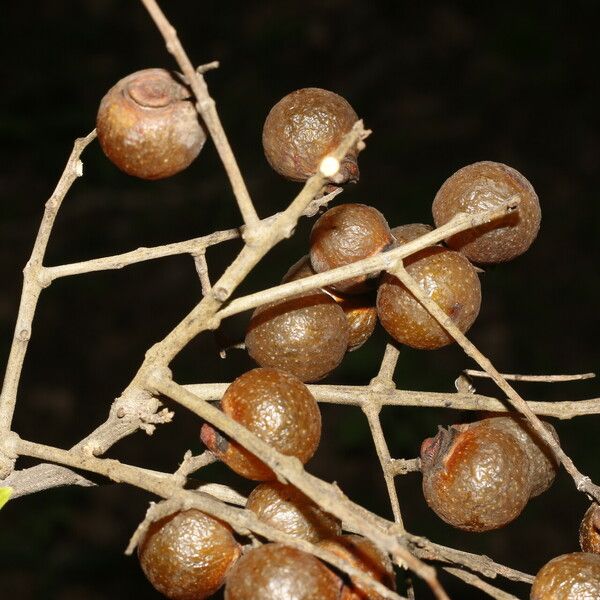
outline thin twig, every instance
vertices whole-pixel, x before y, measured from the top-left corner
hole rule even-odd
[[[498,412],[510,412],[514,410],[506,400],[502,401],[493,397],[470,393],[442,392],[430,392],[394,389],[372,389],[361,386],[339,385],[309,384],[308,388],[318,402],[344,405],[361,406],[368,401],[368,396],[372,396],[383,406],[394,406],[440,408],[459,410]],[[569,419],[579,416],[600,414],[600,397],[586,400],[546,402],[526,401],[530,408],[537,415],[553,417],[560,419]],[[206,383],[204,384],[190,384],[184,387],[205,400],[220,400],[230,383]]]
[[[213,233],[208,235],[184,241],[150,248],[142,247],[132,251],[117,255],[68,264],[49,267],[45,267],[44,272],[50,282],[62,277],[70,276],[106,270],[118,270],[133,264],[187,253],[193,255],[210,246],[241,237],[238,229],[231,229]]]
[[[509,374],[501,373],[503,378],[510,381],[537,382],[547,383],[562,382],[566,382],[590,379],[596,377],[595,373],[589,372],[590,373],[574,374],[548,375],[537,375]],[[491,377],[489,373],[483,371],[471,369],[462,370],[464,374],[472,377],[489,378]]]
[[[404,528],[402,516],[393,473],[390,470],[391,458],[380,420],[381,406],[374,395],[367,395],[362,409],[367,418],[386,485],[395,521],[402,531]],[[369,387],[373,389],[395,389],[393,376],[399,356],[399,351],[394,345],[387,343],[378,374],[371,381]]]
[[[421,469],[421,462],[420,458],[416,458],[412,459],[392,459],[390,463],[389,468],[390,473],[394,476],[403,475],[413,472],[419,472]]]
[[[96,138],[95,130],[85,137],[75,140],[73,149],[55,189],[46,204],[44,213],[31,256],[24,270],[24,284],[12,343],[6,369],[0,400],[0,437],[7,435],[10,430],[17,396],[18,385],[32,329],[33,320],[38,299],[42,289],[49,283],[40,276],[43,266],[43,262],[47,246],[57,214],[66,195],[76,179],[83,175],[83,167],[80,157],[85,148]],[[9,473],[12,461],[5,462],[0,454],[0,479]]]
[[[458,568],[452,567],[443,567],[443,569],[468,584],[479,589],[491,597],[497,600],[519,600],[516,597],[486,582],[476,575]]]
[[[505,202],[489,210],[478,213],[459,213],[444,225],[412,241],[393,249],[359,261],[298,280],[287,283],[233,300],[218,312],[220,319],[249,310],[268,303],[283,299],[298,293],[331,285],[342,280],[368,273],[375,273],[385,270],[393,269],[399,261],[454,234],[500,218],[515,210],[519,202],[518,197],[513,197]]]
[[[259,219],[251,199],[222,125],[216,108],[216,104],[210,95],[202,72],[195,69],[179,40],[175,29],[166,18],[163,12],[155,0],[141,0],[164,38],[167,50],[173,55],[192,90],[196,99],[196,108],[210,133],[218,153],[228,176],[244,222],[251,229],[258,225]]]

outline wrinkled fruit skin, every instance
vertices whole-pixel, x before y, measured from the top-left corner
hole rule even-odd
[[[584,552],[588,552],[600,554],[600,505],[593,503],[586,512],[581,523],[579,533],[580,546]]]
[[[280,453],[291,456],[295,456],[304,464],[312,457],[319,444],[321,432],[321,416],[317,403],[308,389],[299,379],[288,373],[277,369],[265,368],[256,368],[237,378],[227,389],[221,401],[221,410],[255,434]],[[270,480],[275,478],[274,474],[265,464],[236,442],[227,440],[209,424],[203,424],[201,431],[201,438],[204,444],[222,461],[238,474],[253,480]]]
[[[279,368],[287,371],[306,382],[316,381],[326,376],[342,362],[348,346],[349,330],[347,320],[343,310],[331,297],[318,289],[258,307],[253,314],[247,330],[245,341],[246,348],[251,357],[261,366]]]
[[[171,600],[201,600],[210,596],[223,585],[227,573],[239,557],[241,549],[228,526],[195,509],[172,514],[152,524],[138,548],[138,554],[141,566],[146,576],[155,589]]]
[[[383,553],[367,539],[357,535],[341,535],[334,538],[324,540],[318,544],[322,548],[328,550],[348,562],[353,566],[363,571],[390,589],[395,591],[395,576],[392,563],[387,555]],[[351,584],[344,584],[342,591],[341,600],[381,600],[382,596],[363,586],[358,581],[351,580]]]
[[[537,574],[531,589],[531,600],[591,600],[600,598],[600,555],[590,553],[576,552],[557,557],[548,562]]]
[[[467,332],[479,314],[481,302],[481,287],[477,273],[469,261],[460,253],[436,245],[424,249],[406,258],[404,264],[406,270],[428,297],[433,299],[463,333]],[[417,349],[436,349],[455,342],[452,338],[395,276],[385,273],[382,278],[377,295],[377,310],[381,323],[388,333],[398,342]]]
[[[377,324],[377,313],[375,305],[375,300],[372,294],[350,295],[343,295],[328,289],[319,288],[335,300],[345,313],[348,322],[349,334],[347,351],[351,352],[361,347],[373,333]],[[291,267],[282,279],[282,283],[298,280],[316,274],[310,263],[310,257],[306,254]]]
[[[468,425],[455,425],[446,430],[441,428],[435,438],[426,439],[421,446],[421,455],[424,495],[428,504],[440,518],[457,528],[469,531],[480,532],[502,527],[517,517],[525,506],[530,496],[530,469],[527,454],[515,437],[499,428],[491,427],[488,419]]]
[[[96,128],[99,142],[106,156],[118,167],[126,173],[143,179],[155,180],[171,176],[185,169],[197,157],[207,137],[200,124],[189,90],[167,71],[162,69],[148,69],[136,72],[120,80],[103,98],[98,111]]]
[[[290,535],[315,543],[324,538],[335,536],[341,534],[341,523],[337,518],[327,513],[301,492],[291,485],[287,485],[274,481],[258,485],[250,494],[245,507],[255,513],[260,520]]]
[[[225,589],[224,600],[340,600],[341,580],[313,556],[290,547],[279,544],[266,544],[249,551],[239,560],[228,576]]]
[[[525,419],[508,416],[498,416],[490,419],[488,424],[492,427],[500,428],[516,437],[527,454],[530,466],[530,497],[538,496],[549,488],[554,481],[558,468],[558,462],[551,449],[543,442]],[[558,442],[558,436],[553,426],[547,422],[543,422],[544,426]]]
[[[319,88],[302,88],[291,93],[280,100],[269,112],[264,125],[262,138],[265,155],[272,168],[282,176],[293,181],[305,181],[317,172],[323,158],[334,151],[339,145],[344,137],[358,120],[356,113],[344,98],[330,91]],[[359,173],[356,161],[356,150],[351,150],[341,163],[338,173],[331,177],[330,181],[338,185],[358,181]]]
[[[393,238],[385,217],[375,208],[362,204],[344,204],[329,209],[315,223],[310,235],[310,258],[313,269],[318,273],[346,265],[376,255],[393,243]],[[334,290],[345,293],[361,293],[369,289],[365,284],[367,274],[338,282],[329,286]]]
[[[524,253],[530,246],[537,236],[541,220],[541,211],[539,201],[535,190],[526,178],[516,170],[502,163],[483,161],[466,166],[456,172],[446,180],[435,196],[432,208],[434,220],[437,227],[446,223],[455,215],[460,212],[474,213],[493,208],[516,194],[522,198],[517,210],[502,218],[452,236],[447,241],[449,246],[464,253],[472,261],[478,263],[498,263],[508,261]]]

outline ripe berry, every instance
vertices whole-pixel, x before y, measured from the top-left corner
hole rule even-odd
[[[197,156],[206,140],[206,136],[198,118],[189,90],[173,75],[164,69],[146,69],[132,74],[120,80],[102,99],[97,116],[97,131],[99,143],[107,157],[125,173],[145,179],[159,179],[171,176],[185,169]]]
[[[310,237],[310,257],[312,266],[317,273],[343,266],[379,253],[391,244],[393,240],[388,224],[383,215],[375,208],[361,204],[344,204],[329,209],[314,224]],[[360,293],[368,289],[364,284],[367,274],[338,282],[330,286],[337,291],[349,293]]]
[[[349,332],[347,320],[344,312],[332,298],[320,290],[313,290],[257,308],[252,316],[246,335],[245,342],[248,353],[260,366],[280,368],[287,371],[306,382],[319,380],[326,376],[341,363],[347,349]]]
[[[517,193],[521,200],[517,210],[502,218],[452,236],[446,242],[454,249],[462,251],[471,261],[482,263],[498,263],[508,261],[524,253],[537,236],[541,219],[541,212],[538,197],[533,187],[525,177],[513,168],[498,162],[482,161],[463,167],[448,178],[436,194],[432,207],[435,224],[439,227],[447,222],[455,215],[460,212],[474,213],[493,208]]]
[[[318,171],[322,159],[336,149],[344,137],[358,120],[356,113],[344,98],[332,92],[319,88],[302,88],[291,93],[280,100],[270,111],[265,121],[262,138],[265,155],[272,168],[286,178],[295,181],[305,181]],[[359,173],[356,161],[356,150],[352,149],[343,160],[337,173],[330,178],[331,182],[340,185],[349,181],[354,182],[358,180]]]
[[[401,245],[412,241],[433,230],[433,228],[429,225],[418,223],[408,224],[395,227],[391,229],[392,235],[397,244]]]
[[[530,496],[530,468],[527,454],[521,444],[512,434],[490,425],[491,418],[468,425],[453,425],[448,430],[441,428],[435,438],[426,439],[421,445],[421,456],[423,479],[423,492],[428,505],[446,522],[460,529],[479,532],[502,527],[517,517],[525,506]]]
[[[318,560],[314,556],[281,544],[266,544],[257,548],[252,549],[242,556],[231,571],[227,579],[224,596],[225,600],[339,600],[340,596],[341,580]]]
[[[582,552],[575,552],[557,557],[545,564],[536,576],[531,589],[531,600],[590,600],[600,598],[600,555]]]
[[[295,537],[301,538],[315,543],[324,538],[339,535],[341,531],[341,525],[338,519],[323,510],[294,486],[274,481],[258,485],[250,494],[247,501],[246,508],[254,512],[260,520]]]
[[[321,548],[328,550],[349,562],[353,566],[363,571],[390,589],[395,590],[395,577],[392,564],[388,556],[382,552],[367,539],[357,535],[343,535],[324,540],[318,544]],[[340,600],[382,600],[380,595],[351,578],[351,583],[344,585]]]
[[[424,249],[404,259],[404,265],[409,275],[414,278],[423,292],[437,303],[446,314],[451,317],[457,327],[464,333],[470,328],[479,313],[481,302],[481,287],[477,273],[472,265],[461,253],[446,249],[440,246],[432,246]],[[393,274],[386,273],[382,278],[377,295],[377,309],[380,321],[389,334],[399,342],[414,348],[423,349],[436,349],[452,343],[453,339]],[[415,232],[427,233],[428,229],[426,225],[411,225],[412,233],[406,231],[396,233],[398,243],[411,241]]]
[[[351,352],[362,346],[372,334],[377,324],[377,313],[372,294],[350,295],[343,295],[339,292],[335,294],[332,290],[320,288],[334,299],[343,310],[347,319],[349,330],[348,346],[347,350]],[[315,274],[310,263],[310,259],[307,254],[294,264],[288,271],[282,281],[284,283],[304,278]]]
[[[586,512],[581,523],[579,533],[580,546],[584,552],[591,552],[600,554],[600,505],[593,503]]]
[[[237,378],[227,389],[221,401],[221,409],[228,415],[255,434],[282,454],[295,456],[304,464],[312,457],[319,444],[321,432],[321,416],[317,403],[308,389],[299,379],[288,373],[277,369],[265,368],[256,368]],[[269,480],[275,478],[274,474],[265,464],[236,442],[227,440],[209,424],[203,424],[201,431],[201,439],[210,450],[233,470],[244,477],[255,480]]]
[[[558,462],[551,449],[543,442],[525,419],[512,416],[496,416],[488,420],[490,426],[502,429],[516,437],[527,454],[530,466],[529,482],[531,487],[530,497],[534,497],[539,495],[550,487],[554,480],[558,469]],[[551,424],[544,422],[544,426],[558,441],[558,436],[554,428]]]
[[[150,582],[160,593],[172,600],[201,600],[210,596],[222,586],[229,570],[238,558],[241,550],[233,536],[229,526],[195,509],[192,509],[170,515],[151,524],[143,540],[138,547],[138,555],[142,569]]]

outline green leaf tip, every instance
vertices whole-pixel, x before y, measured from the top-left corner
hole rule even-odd
[[[1,510],[6,503],[7,503],[11,496],[14,490],[10,487],[0,487],[0,508]]]

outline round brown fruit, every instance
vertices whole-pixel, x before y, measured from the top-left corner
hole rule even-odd
[[[284,545],[275,543],[261,546],[250,550],[240,559],[231,571],[227,579],[224,596],[225,600],[340,600],[341,580],[318,560],[314,556]]]
[[[372,294],[350,295],[343,295],[324,288],[319,288],[335,300],[343,310],[347,318],[349,330],[348,351],[353,351],[362,346],[373,333],[377,323],[377,311],[375,305],[375,300]],[[316,274],[310,263],[310,259],[307,254],[294,264],[288,271],[282,280],[282,283],[298,280]]]
[[[433,299],[463,333],[469,330],[479,313],[481,302],[481,287],[477,273],[472,265],[461,253],[446,249],[440,246],[432,246],[417,252],[404,260],[404,265],[409,275],[414,278],[421,289],[429,298]],[[452,343],[453,339],[436,320],[404,286],[395,276],[387,273],[382,277],[377,296],[377,310],[380,321],[388,333],[397,341],[411,347],[421,349],[436,349]]]
[[[272,168],[281,175],[293,181],[304,181],[316,174],[323,159],[337,148],[346,134],[350,132],[358,117],[348,102],[342,97],[330,91],[319,88],[302,88],[291,93],[280,100],[269,112],[264,125],[262,137],[265,155]],[[344,158],[337,173],[330,178],[330,182],[340,185],[358,180],[359,173],[356,161],[356,150],[352,149]]]
[[[183,85],[178,77],[163,69],[146,69],[132,74],[122,79],[107,92],[100,104],[96,124],[98,139],[103,151],[113,163],[127,174],[150,180],[165,178],[184,170],[198,155],[207,137],[198,119],[190,91]]]
[[[531,589],[531,600],[588,600],[600,598],[600,555],[589,553],[576,552],[556,557],[545,564],[537,574]]]
[[[433,229],[430,225],[418,223],[410,224],[398,226],[391,229],[391,233],[397,244],[404,244],[412,241],[432,231]]]
[[[227,389],[221,401],[221,410],[249,430],[280,453],[296,457],[304,464],[312,457],[319,444],[321,432],[321,416],[317,403],[308,389],[299,379],[284,371],[270,368],[256,368],[237,378]],[[201,439],[211,452],[238,474],[253,480],[273,480],[276,476],[267,465],[235,441],[229,441],[207,422],[201,428]]]
[[[586,512],[581,523],[579,533],[580,546],[584,552],[590,552],[600,554],[600,505],[596,503],[592,503]]]
[[[392,564],[388,556],[380,551],[374,544],[367,539],[357,535],[343,535],[324,540],[317,545],[331,552],[348,562],[354,567],[363,571],[377,581],[395,591],[395,577]],[[382,596],[351,578],[351,583],[343,586],[341,600],[381,600]]]
[[[252,358],[261,366],[278,368],[288,371],[305,382],[316,381],[326,376],[342,362],[348,346],[349,330],[347,320],[343,310],[330,296],[319,290],[312,290],[257,308],[253,314],[248,327],[245,340],[246,349]]]
[[[229,526],[195,509],[180,511],[151,524],[138,548],[138,555],[141,566],[146,576],[155,589],[171,600],[201,600],[210,596],[222,586],[229,570],[239,557],[241,548],[234,538]]]
[[[441,428],[435,437],[426,439],[421,445],[421,465],[423,477],[423,490],[426,501],[438,516],[451,525],[467,531],[482,532],[502,527],[517,517],[525,506],[530,496],[530,469],[527,455],[520,443],[512,434],[490,425],[490,418],[482,421],[466,425],[454,425],[447,429]]]
[[[315,222],[310,235],[310,258],[313,269],[318,273],[346,265],[376,255],[391,245],[394,241],[385,217],[375,208],[362,204],[344,204],[329,209]],[[362,275],[335,283],[330,286],[334,290],[346,293],[361,293],[368,289],[366,283],[367,275]]]
[[[250,494],[247,501],[246,508],[254,512],[260,520],[290,535],[315,543],[324,538],[339,535],[341,531],[341,523],[337,518],[324,511],[304,494],[292,485],[288,485],[273,481],[258,485]]]
[[[471,261],[478,263],[498,263],[508,261],[524,253],[530,246],[538,234],[541,218],[541,210],[537,195],[531,184],[521,173],[502,163],[487,161],[482,161],[463,167],[448,178],[436,194],[432,208],[435,223],[438,227],[446,223],[459,212],[475,213],[491,209],[517,195],[521,199],[517,210],[491,222],[465,231],[450,237],[447,241],[448,245],[454,249],[462,251]]]
[[[552,451],[533,429],[526,419],[512,416],[496,416],[488,420],[490,426],[500,428],[513,435],[520,443],[527,454],[530,466],[530,473],[529,480],[531,489],[530,497],[538,496],[551,486],[555,478],[559,464]],[[544,426],[558,442],[558,436],[553,426],[547,422],[543,422]]]

